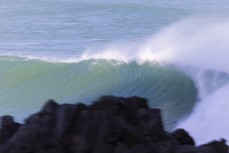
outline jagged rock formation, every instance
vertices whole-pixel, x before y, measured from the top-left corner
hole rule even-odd
[[[146,99],[138,97],[132,97],[128,98],[109,96],[105,96],[100,99],[89,106],[87,106],[81,103],[75,104],[65,104],[59,105],[53,100],[48,101],[41,110],[41,111],[27,118],[24,124],[21,125],[14,122],[12,116],[6,116],[2,117],[2,127],[0,131],[0,153],[228,153],[228,146],[226,145],[224,140],[220,141],[213,141],[208,144],[196,147],[192,138],[184,129],[179,129],[170,134],[164,130],[159,109],[151,108],[148,107]]]

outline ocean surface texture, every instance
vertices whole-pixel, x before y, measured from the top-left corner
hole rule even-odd
[[[229,114],[229,67],[228,63],[229,57],[229,1],[223,0],[210,0],[206,1],[196,0],[159,0],[55,0],[0,0],[0,115],[9,114],[15,116],[17,121],[22,122],[25,117],[39,110],[43,103],[49,99],[54,99],[60,103],[69,103],[83,102],[89,104],[94,100],[102,95],[131,96],[135,95],[147,98],[151,107],[161,108],[166,129],[170,131],[179,127],[185,128],[195,138],[198,143],[205,143],[213,139],[225,138],[229,140],[229,124],[228,120]]]

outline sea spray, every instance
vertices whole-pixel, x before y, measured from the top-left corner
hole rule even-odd
[[[229,32],[228,28],[229,24],[229,20],[222,16],[223,20],[205,18],[205,16],[192,16],[172,24],[164,28],[146,39],[136,41],[120,43],[112,43],[103,48],[95,49],[89,49],[82,53],[80,57],[81,60],[90,59],[109,59],[125,61],[130,61],[135,60],[141,63],[147,61],[162,63],[164,62],[170,64],[179,64],[182,66],[189,66],[202,69],[209,69],[228,72],[229,68],[225,64],[228,59],[228,53],[229,45],[227,41],[229,38]]]

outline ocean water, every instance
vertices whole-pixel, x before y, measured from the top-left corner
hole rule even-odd
[[[171,1],[167,0],[134,0],[130,1],[124,0],[46,0],[0,0],[0,115],[13,115],[17,121],[22,122],[28,115],[37,111],[49,99],[53,99],[61,103],[73,103],[82,102],[89,104],[103,95],[130,96],[136,95],[147,98],[151,107],[161,108],[164,122],[166,129],[171,131],[175,128],[185,128],[195,139],[198,144],[223,137],[229,141],[228,129],[229,105],[228,101],[229,85],[229,68],[228,64],[229,56],[229,1],[224,0],[212,1],[188,0],[190,1],[178,0]]]

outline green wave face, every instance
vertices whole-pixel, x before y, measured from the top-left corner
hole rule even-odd
[[[162,66],[155,63],[149,63],[139,64],[135,62],[131,62],[127,63],[109,60],[87,60],[76,63],[49,62],[38,60],[28,60],[17,58],[4,57],[0,59],[0,101],[1,105],[0,110],[0,115],[10,114],[16,116],[16,119],[20,121],[26,117],[27,115],[36,111],[50,98],[54,99],[61,103],[69,102],[71,103],[82,102],[89,104],[97,98],[103,95],[130,96],[135,95],[147,98],[151,107],[157,107],[162,109],[163,113],[163,117],[166,127],[169,129],[182,117],[190,112],[194,104],[197,100],[197,91],[194,82],[182,72],[171,66]]]

